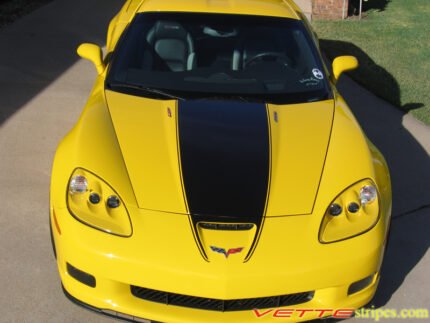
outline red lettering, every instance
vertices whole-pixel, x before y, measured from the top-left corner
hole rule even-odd
[[[268,314],[273,311],[272,309],[268,310],[265,312],[260,313],[259,310],[255,309],[253,310],[255,315],[259,318]]]
[[[354,312],[354,310],[352,309],[338,309],[340,310],[336,310],[333,315],[334,318],[349,318],[353,316]]]
[[[302,313],[298,316],[301,318],[304,316],[306,312],[311,312],[314,310],[312,309],[296,309],[297,312],[301,312]]]
[[[273,317],[282,317],[291,318],[292,313],[293,315],[294,310],[288,309],[284,309],[286,310],[279,309],[281,310],[276,310],[273,315]]]
[[[315,309],[316,312],[320,312],[321,313],[317,316],[320,318],[323,317],[324,314],[330,312],[334,311],[331,309]]]

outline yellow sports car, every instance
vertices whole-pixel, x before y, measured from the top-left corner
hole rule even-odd
[[[132,321],[145,322],[194,323],[304,321],[328,317],[345,318],[371,300],[377,287],[391,213],[391,191],[389,173],[383,156],[365,136],[350,110],[335,88],[335,84],[342,72],[356,68],[359,64],[353,56],[336,57],[330,70],[323,64],[315,36],[299,8],[290,0],[128,0],[109,26],[106,57],[95,44],[83,44],[78,49],[79,55],[92,61],[98,73],[94,88],[77,124],[58,146],[53,166],[50,199],[50,217],[53,245],[65,294],[76,303],[105,314]]]

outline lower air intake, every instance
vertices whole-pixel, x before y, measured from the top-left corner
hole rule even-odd
[[[314,292],[306,292],[286,295],[256,298],[243,299],[223,300],[199,297],[183,295],[149,289],[135,286],[131,286],[131,291],[134,296],[145,300],[169,305],[173,305],[190,308],[202,309],[214,311],[238,311],[258,309],[273,308],[294,305],[304,303],[309,301],[313,298]]]

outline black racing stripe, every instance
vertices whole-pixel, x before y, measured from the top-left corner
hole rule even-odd
[[[266,108],[265,104],[219,101],[180,101],[178,105],[178,118],[180,151],[183,181],[189,210],[193,218],[194,224],[198,221],[249,222],[260,224],[264,213],[268,188],[270,151],[269,142],[269,132]]]

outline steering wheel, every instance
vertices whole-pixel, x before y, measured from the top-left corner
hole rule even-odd
[[[290,66],[292,62],[290,58],[281,53],[275,52],[264,52],[257,54],[249,59],[245,62],[244,63],[244,68],[246,68],[258,62],[258,61],[262,61],[267,60],[264,58],[272,58],[272,60],[278,63],[282,64],[286,66]]]

